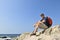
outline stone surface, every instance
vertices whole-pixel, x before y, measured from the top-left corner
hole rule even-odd
[[[30,33],[24,33],[20,35],[21,36],[16,39],[17,40],[60,40],[60,25],[57,25],[52,28],[48,28],[43,34],[41,32],[37,32],[36,35],[32,36],[30,36]],[[36,36],[37,35],[39,36]]]

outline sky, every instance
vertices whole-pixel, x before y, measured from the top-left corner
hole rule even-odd
[[[60,0],[0,0],[0,34],[18,34],[26,32],[32,32],[34,29],[33,24],[40,20],[41,19],[40,14],[41,13],[43,13],[47,16],[51,17],[53,21],[53,26],[59,24],[60,24]]]

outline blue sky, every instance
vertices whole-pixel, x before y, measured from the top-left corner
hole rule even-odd
[[[60,24],[60,0],[0,0],[0,34],[17,34],[25,32],[32,32],[34,28],[32,25],[36,22],[41,19],[40,15],[39,17],[40,13],[44,13],[46,16],[50,16],[53,20],[53,26],[57,24]]]

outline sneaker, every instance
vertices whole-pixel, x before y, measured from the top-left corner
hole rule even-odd
[[[32,33],[30,36],[36,35],[36,33]]]

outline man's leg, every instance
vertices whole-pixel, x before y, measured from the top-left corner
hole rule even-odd
[[[38,26],[36,26],[34,30],[30,36],[35,35],[36,35],[36,33],[38,30]]]
[[[36,35],[36,31],[37,32],[39,27],[37,22],[34,26],[34,30],[32,34],[30,35]]]
[[[36,26],[33,32],[34,33],[36,33],[38,30],[38,26]]]
[[[42,33],[44,33],[45,32],[47,28],[43,30]]]
[[[35,28],[32,34],[32,35],[36,35],[36,33],[38,30],[38,28],[41,28],[45,30],[43,31],[42,32],[43,34],[48,27],[44,24],[42,23],[37,23],[36,25],[35,23]]]
[[[42,22],[39,26],[39,28],[45,29],[41,32],[44,33],[45,31],[48,27],[49,26],[47,26],[43,23]]]

